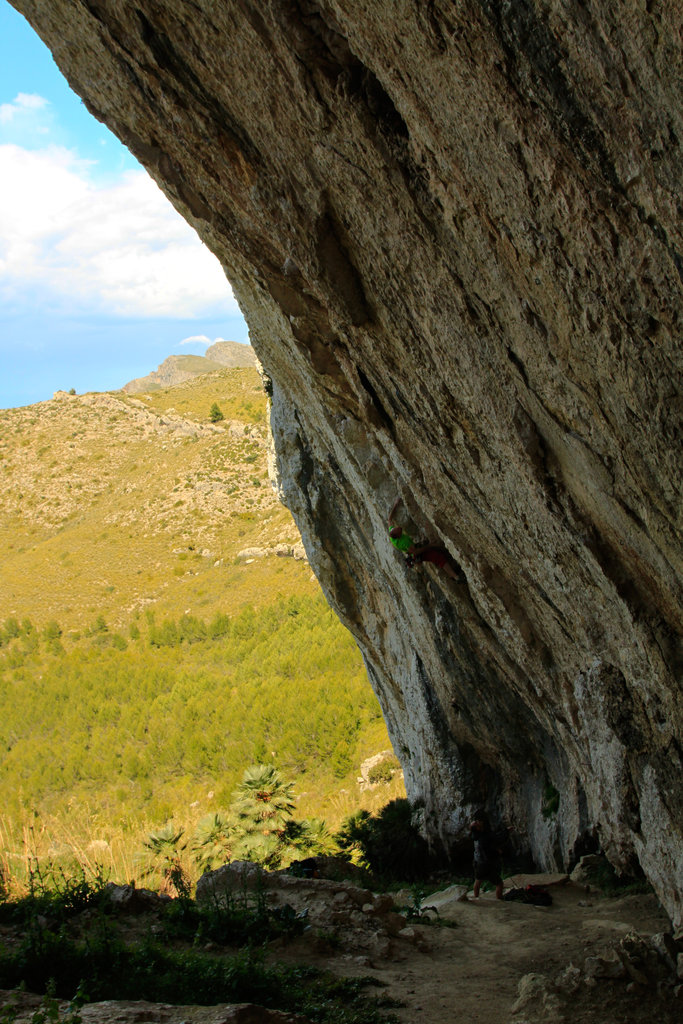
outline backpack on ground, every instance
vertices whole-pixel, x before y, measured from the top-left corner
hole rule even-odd
[[[541,886],[531,884],[523,888],[515,888],[507,890],[503,895],[503,900],[508,901],[517,901],[532,905],[544,906],[548,906],[552,905],[552,897],[548,891]]]

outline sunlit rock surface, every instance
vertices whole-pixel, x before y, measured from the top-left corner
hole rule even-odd
[[[592,830],[616,866],[630,869],[639,861],[675,921],[683,917],[681,570],[681,89],[680,6],[676,1],[432,0],[193,0],[12,0],[44,37],[73,87],[145,165],[223,264],[248,319],[254,349],[273,382],[273,422],[283,493],[300,526],[309,558],[336,610],[358,639],[386,716],[412,799],[423,799],[425,824],[436,846],[459,839],[476,804],[508,819],[543,869],[567,866]],[[408,569],[386,536],[386,515],[397,493],[407,503],[398,513],[417,535],[444,544],[466,578],[459,584],[432,568]]]

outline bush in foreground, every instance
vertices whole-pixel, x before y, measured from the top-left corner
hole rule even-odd
[[[363,992],[375,979],[344,979],[307,966],[265,965],[265,953],[253,947],[277,937],[282,939],[300,930],[301,923],[296,917],[267,909],[263,898],[242,896],[225,904],[203,907],[184,897],[166,903],[155,916],[166,944],[146,937],[135,938],[117,930],[118,919],[111,904],[102,898],[103,890],[97,886],[89,895],[81,879],[60,891],[43,890],[21,900],[21,907],[3,902],[3,920],[22,925],[23,937],[0,949],[0,989],[25,989],[45,996],[45,1020],[60,1020],[56,999],[78,999],[78,1003],[108,1000],[141,1000],[179,1004],[215,1005],[219,1003],[248,1002],[299,1014],[321,1024],[389,1024],[394,1020],[382,1011],[389,1001],[369,998]],[[201,952],[195,947],[209,938],[213,943],[246,946],[233,955]],[[85,939],[80,937],[85,920],[81,915],[84,905],[88,913]]]

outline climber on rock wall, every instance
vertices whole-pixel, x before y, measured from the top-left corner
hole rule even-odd
[[[394,514],[401,500],[399,495],[394,503],[388,517],[389,536],[394,547],[406,556],[407,563],[411,565],[428,562],[443,570],[449,577],[462,583],[464,577],[453,564],[447,551],[441,546],[430,544],[416,545],[411,536],[394,522]]]

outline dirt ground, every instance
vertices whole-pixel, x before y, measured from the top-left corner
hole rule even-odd
[[[581,889],[569,884],[552,888],[553,906],[543,907],[496,900],[492,893],[441,909],[442,918],[458,924],[456,928],[433,926],[421,929],[426,946],[407,953],[403,961],[381,965],[375,973],[406,1008],[396,1011],[401,1021],[425,1024],[457,1024],[474,1021],[480,1024],[503,1024],[509,1020],[537,1019],[608,1024],[666,1019],[664,1004],[659,1017],[653,1015],[653,992],[645,987],[627,993],[628,981],[597,981],[595,987],[582,986],[568,997],[565,1008],[555,1012],[524,1007],[519,1015],[512,1014],[522,976],[539,973],[553,979],[571,964],[582,969],[586,957],[608,952],[632,929],[646,936],[670,927],[653,896],[631,896],[620,900],[591,898]],[[681,1019],[683,999],[672,1005],[671,1021]]]
[[[272,961],[312,964],[346,976],[372,976],[383,986],[378,991],[400,1004],[390,1012],[404,1024],[591,1024],[678,1024],[683,1017],[683,993],[675,978],[675,957],[669,973],[649,946],[636,947],[629,973],[613,952],[634,932],[645,940],[659,933],[671,933],[671,925],[652,894],[609,898],[568,881],[528,875],[507,881],[507,885],[523,886],[533,880],[547,885],[553,900],[551,907],[496,900],[492,892],[475,899],[463,886],[422,898],[420,917],[399,916],[389,896],[373,894],[347,884],[282,876],[268,880],[268,901],[275,905],[288,905],[307,916],[308,926],[301,936],[271,946]],[[176,1007],[137,1003],[88,1004],[79,1011],[84,1024],[139,1024],[146,1021],[165,1024],[306,1024],[305,1019],[250,1006]],[[30,1021],[34,1000],[26,993],[17,1022]],[[411,892],[393,895],[397,905],[414,903]],[[0,1008],[6,1003],[9,994],[0,992]]]
[[[436,923],[425,925],[409,923],[415,938],[393,937],[388,955],[373,957],[346,952],[336,957],[311,956],[309,960],[347,975],[370,974],[385,984],[385,992],[404,1005],[393,1011],[404,1024],[514,1024],[570,1021],[574,1024],[660,1024],[683,1020],[683,996],[676,998],[670,985],[665,996],[654,985],[632,985],[631,978],[583,980],[572,990],[572,984],[554,1000],[541,986],[540,996],[525,1003],[514,1013],[520,980],[528,974],[546,975],[551,982],[571,965],[583,969],[586,958],[608,953],[630,932],[646,937],[670,930],[670,923],[653,895],[640,895],[609,899],[568,882],[548,886],[554,903],[548,907],[496,900],[493,893],[445,902],[440,894],[423,898],[423,908],[437,903],[439,915],[427,914]],[[547,876],[521,876],[506,883],[518,885],[547,880]]]

